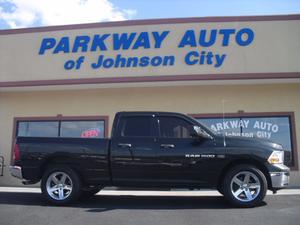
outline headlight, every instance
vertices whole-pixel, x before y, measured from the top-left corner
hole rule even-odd
[[[269,156],[268,161],[271,164],[283,164],[284,158],[284,151],[273,151],[271,155]]]

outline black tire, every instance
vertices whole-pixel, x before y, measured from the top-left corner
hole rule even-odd
[[[266,194],[267,188],[267,181],[265,175],[256,167],[252,165],[245,164],[241,164],[234,167],[229,170],[225,176],[222,185],[222,189],[225,197],[229,202],[235,206],[244,208],[253,207],[261,204]],[[248,178],[247,180],[246,175]]]
[[[91,197],[97,194],[103,187],[101,186],[97,186],[95,187],[86,189],[82,189],[82,197]]]
[[[75,201],[80,197],[81,191],[81,181],[79,177],[75,171],[69,167],[65,166],[61,166],[52,166],[47,169],[42,178],[41,187],[42,193],[46,200],[52,204],[57,205],[65,205]],[[50,191],[51,187],[58,190]],[[63,176],[66,175],[64,179],[65,186],[63,183]]]

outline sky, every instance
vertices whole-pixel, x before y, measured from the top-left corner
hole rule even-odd
[[[295,14],[300,14],[300,0],[0,0],[0,29],[8,29],[33,27],[59,25],[113,21],[143,19],[167,18],[190,17],[225,16],[262,15]]]

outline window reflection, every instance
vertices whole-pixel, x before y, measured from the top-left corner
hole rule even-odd
[[[287,165],[292,165],[292,148],[291,125],[289,116],[278,116],[260,117],[262,116],[254,117],[249,117],[245,116],[245,117],[218,118],[197,118],[197,120],[219,134],[224,134],[227,136],[236,136],[254,138],[261,138],[265,139],[281,144],[286,152],[285,155]]]

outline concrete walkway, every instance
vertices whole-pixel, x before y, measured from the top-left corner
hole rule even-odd
[[[141,196],[218,196],[222,195],[217,191],[213,190],[197,190],[193,191],[185,190],[180,190],[176,189],[169,191],[159,191],[137,190],[115,190],[105,189],[100,191],[97,195],[120,195]],[[30,193],[39,193],[41,192],[39,188],[25,187],[0,187],[0,192],[16,192],[21,193],[19,192]],[[285,189],[277,192],[277,195],[300,195],[300,189]],[[268,191],[266,195],[272,195],[272,191]]]

